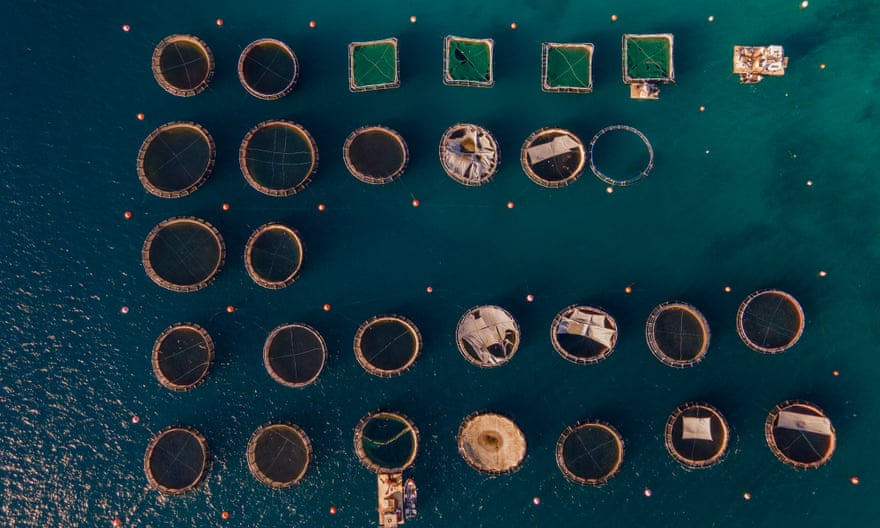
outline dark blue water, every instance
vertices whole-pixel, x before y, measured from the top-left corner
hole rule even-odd
[[[878,398],[875,391],[878,289],[872,266],[880,255],[875,174],[880,76],[872,65],[880,8],[867,1],[814,2],[803,11],[795,1],[617,3],[612,7],[575,2],[327,3],[162,1],[135,4],[9,1],[0,80],[0,183],[5,199],[0,222],[0,314],[5,322],[0,331],[0,526],[108,526],[117,517],[127,526],[364,526],[375,523],[375,477],[355,459],[351,436],[359,418],[377,407],[406,412],[421,430],[422,446],[412,474],[420,485],[421,513],[414,526],[679,525],[866,525],[876,517]],[[615,122],[636,126],[652,140],[656,166],[646,181],[610,194],[589,172],[571,187],[548,191],[529,182],[516,162],[522,141],[536,128],[561,125],[586,138]],[[195,294],[164,291],[147,278],[139,259],[144,238],[155,224],[176,214],[204,217],[221,231],[230,254],[215,284]],[[250,126],[273,117],[302,123],[318,141],[321,167],[308,189],[287,199],[262,196],[247,185],[238,170],[237,147]],[[207,185],[189,197],[168,201],[146,194],[135,173],[136,150],[151,130],[173,119],[204,124],[217,142],[217,165]],[[838,433],[838,448],[829,464],[811,472],[793,471],[774,458],[763,440],[763,422],[770,408],[789,397],[809,399],[827,411]],[[188,496],[165,498],[149,488],[143,470],[144,449],[156,431],[175,423],[191,424],[208,438],[214,461],[205,483]],[[600,490],[566,482],[553,460],[556,440],[566,426],[585,417],[613,422],[627,441],[621,473]],[[807,315],[806,331],[796,347],[779,356],[761,356],[742,345],[733,326],[737,307],[746,294],[763,287],[779,287],[797,296]],[[489,479],[470,469],[456,452],[455,432],[464,416],[484,407],[502,412],[520,423],[529,443],[527,460],[514,475]],[[709,401],[724,413],[733,429],[731,451],[721,466],[685,472],[665,452],[662,429],[671,410],[687,400]],[[302,485],[273,492],[250,476],[243,453],[253,430],[269,420],[295,421],[311,436],[315,457]],[[190,393],[171,393],[156,382],[149,361],[153,342],[165,327],[180,320],[202,324],[217,342],[217,361],[207,382]],[[644,323],[653,306],[675,298],[700,307],[712,326],[712,344],[704,363],[677,371],[658,363],[644,343]],[[373,378],[357,364],[350,345],[359,323],[379,313],[401,313],[420,326],[425,351],[411,372],[392,380]],[[454,324],[467,307],[494,302],[513,312],[522,327],[523,344],[511,363],[497,370],[479,370],[464,361],[454,347]],[[556,312],[574,302],[602,305],[618,319],[621,340],[609,360],[587,368],[565,362],[549,346],[549,324]],[[331,348],[327,367],[316,384],[299,391],[272,382],[261,362],[262,343],[274,326],[301,321],[320,330]],[[269,220],[297,227],[307,247],[302,277],[284,291],[266,291],[249,280],[241,257],[249,233]],[[158,40],[177,31],[197,34],[210,45],[217,62],[215,79],[204,94],[185,100],[164,93],[152,78],[149,59]],[[664,87],[659,102],[632,102],[620,78],[620,35],[625,32],[674,32],[677,85]],[[402,180],[386,186],[367,186],[347,174],[340,155],[344,139],[357,127],[380,122],[405,136],[413,158]],[[503,163],[494,183],[465,189],[444,175],[437,159],[437,140],[456,121],[478,122],[497,135]],[[293,46],[303,71],[294,93],[277,102],[258,101],[246,93],[234,75],[240,49],[260,37],[276,37]],[[354,95],[347,91],[346,43],[392,36],[400,39],[401,89]],[[594,93],[588,96],[540,93],[540,45],[542,41],[594,42]],[[495,38],[496,86],[488,90],[446,87],[441,84],[442,38],[447,34]],[[733,44],[783,44],[791,60],[786,76],[743,87],[729,71]]]

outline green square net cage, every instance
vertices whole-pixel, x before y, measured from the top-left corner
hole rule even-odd
[[[494,43],[493,39],[472,39],[448,35],[444,41],[444,84],[480,87],[490,87],[494,86],[493,63]]]
[[[396,37],[381,40],[362,42],[354,42],[349,44],[349,89],[354,92],[396,88],[400,86],[398,49]]]
[[[542,43],[542,90],[546,92],[579,93],[591,93],[593,88],[592,75],[592,60],[594,45],[590,43]]]
[[[623,78],[626,83],[649,81],[671,83],[675,81],[673,62],[673,34],[654,34],[642,35],[624,34],[623,39]]]

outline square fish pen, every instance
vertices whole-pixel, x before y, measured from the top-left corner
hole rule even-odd
[[[389,38],[381,40],[349,43],[348,51],[349,90],[353,92],[358,92],[396,88],[400,86],[399,71],[399,59],[397,38]]]
[[[636,99],[659,99],[659,89],[656,84],[675,83],[673,59],[673,34],[646,34],[642,35],[624,34],[622,40],[622,56],[623,82],[630,85],[630,97]]]
[[[444,41],[444,65],[443,76],[444,84],[455,86],[490,87],[494,85],[493,63],[494,43],[493,39],[474,39],[447,35]]]
[[[593,89],[592,70],[592,61],[594,45],[590,43],[552,43],[544,42],[542,46],[542,90],[546,92],[569,93],[591,93]]]

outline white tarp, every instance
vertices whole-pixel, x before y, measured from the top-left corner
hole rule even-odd
[[[449,140],[443,152],[444,163],[450,170],[466,180],[481,180],[485,175],[493,172],[497,163],[497,153],[495,144],[479,130],[474,127],[467,127],[463,136]]]
[[[683,423],[682,436],[682,440],[712,440],[711,425],[711,418],[707,417],[687,417],[687,416],[682,419]]]
[[[832,434],[831,422],[828,418],[789,411],[780,411],[776,426],[780,428],[809,432],[829,436]]]
[[[563,334],[581,335],[589,338],[607,347],[611,347],[616,331],[605,327],[606,317],[600,314],[592,314],[576,310],[568,317],[559,322],[558,333]]]
[[[500,359],[489,352],[488,348],[493,345],[500,345],[504,347],[505,330],[516,330],[513,322],[501,311],[489,308],[479,309],[479,318],[471,316],[463,321],[460,328],[461,339],[467,342],[474,350],[481,362],[493,364],[497,363]]]
[[[547,159],[561,155],[570,152],[579,148],[579,144],[570,137],[566,135],[561,135],[556,137],[550,142],[534,146],[527,149],[527,154],[531,165],[535,165]]]

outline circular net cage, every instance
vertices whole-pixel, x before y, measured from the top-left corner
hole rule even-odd
[[[279,489],[290,487],[300,482],[305,475],[311,459],[312,447],[309,439],[303,430],[294,424],[280,423],[274,423],[261,426],[254,432],[248,443],[246,455],[248,466],[251,472],[257,480],[268,486]]]
[[[209,464],[209,452],[206,440],[197,430],[187,426],[173,426],[160,431],[151,441],[146,451],[144,463],[147,478],[151,486],[166,495],[181,495],[190,491],[198,485],[206,475]]]
[[[197,95],[207,88],[214,73],[214,58],[208,46],[200,39],[192,35],[178,34],[166,37],[156,46],[152,58],[152,69],[154,77],[160,86],[166,91],[176,96],[185,97]]]
[[[820,467],[830,459],[836,447],[836,433],[830,420],[818,406],[809,402],[797,400],[790,400],[779,404],[770,412],[765,423],[765,438],[773,454],[784,463],[799,469],[812,469]]]
[[[413,365],[422,348],[422,338],[416,325],[404,317],[397,315],[381,315],[372,318],[365,322],[359,327],[354,339],[354,349],[357,360],[365,370],[371,374],[382,377],[390,377],[402,374]]]
[[[468,465],[481,472],[492,475],[499,475],[514,472],[520,468],[527,453],[527,447],[525,435],[513,420],[503,415],[492,412],[482,412],[469,415],[460,425],[457,436],[459,453]]]
[[[368,126],[357,129],[346,139],[343,149],[344,162],[349,172],[359,180],[369,184],[384,184],[395,180],[402,175],[407,165],[409,158],[408,148],[401,135],[397,132],[389,128],[380,126]]]
[[[219,232],[207,221],[191,217],[174,217],[166,220],[157,225],[147,236],[142,251],[142,262],[147,274],[155,283],[169,290],[181,292],[196,291],[210,284],[223,266],[225,259],[225,244]]]
[[[410,419],[400,413],[383,411],[374,411],[361,419],[356,427],[354,437],[354,444],[357,457],[365,467],[376,473],[401,473],[412,465],[416,457],[419,443],[419,432]]]
[[[241,53],[238,64],[238,74],[241,84],[252,95],[263,100],[276,100],[286,95],[292,91],[299,76],[299,65],[296,56],[290,47],[285,43],[275,39],[259,39],[249,44]]]
[[[520,329],[518,324],[510,313],[498,306],[490,305],[485,305],[472,308],[465,313],[459,321],[456,330],[456,343],[459,351],[466,360],[479,367],[495,367],[503,365],[511,359],[517,351],[520,341]]]
[[[154,195],[165,198],[175,198],[185,196],[195,191],[205,183],[214,166],[216,150],[214,142],[207,130],[200,125],[190,122],[170,122],[156,129],[145,139],[139,151],[137,159],[137,170],[139,179],[147,191]]]
[[[543,128],[531,134],[525,141],[521,150],[521,164],[524,171],[530,179],[539,185],[550,188],[557,188],[565,186],[576,181],[583,171],[586,161],[586,152],[583,142],[574,134],[567,130],[559,128]]]
[[[568,427],[559,438],[556,448],[556,460],[558,466],[566,478],[581,485],[601,486],[608,482],[620,469],[624,454],[624,442],[618,431],[609,424],[599,421],[584,421]]]
[[[793,296],[780,290],[762,290],[749,295],[740,306],[737,315],[737,331],[743,342],[753,350],[764,353],[778,353],[786,350],[794,345],[802,335],[805,322],[804,314],[801,306]]]
[[[300,191],[308,185],[318,165],[318,153],[315,141],[303,127],[293,122],[276,120],[260,123],[249,131],[242,142],[239,153],[240,168],[245,178],[253,188],[269,196],[288,196]]]
[[[258,228],[250,237],[246,244],[244,258],[247,271],[252,280],[257,284],[268,289],[279,289],[288,286],[298,277],[302,264],[304,251],[300,236],[296,230],[279,223],[268,223]]]
[[[668,366],[679,368],[690,367],[702,361],[708,351],[710,340],[710,331],[708,323],[700,311],[689,304],[682,302],[666,302],[656,307],[650,314],[646,324],[646,338],[648,346],[655,357]]]
[[[592,171],[601,181],[613,186],[626,186],[631,185],[648,176],[654,165],[654,151],[650,142],[642,132],[633,127],[625,125],[614,125],[604,128],[596,133],[589,143],[589,164]],[[642,156],[633,156],[633,152],[638,150],[640,142],[646,150],[646,154]],[[597,144],[605,144],[605,151],[596,151]],[[600,167],[613,167],[612,170],[600,170]],[[600,142],[602,137],[606,138]]]
[[[497,170],[500,159],[500,152],[496,140],[488,130],[477,125],[460,123],[447,129],[442,136],[439,149],[439,155],[444,171],[457,182],[467,186],[478,186],[491,181]]]
[[[616,322],[608,313],[597,307],[577,305],[571,305],[558,313],[551,324],[551,341],[555,350],[565,359],[574,363],[586,365],[597,363],[610,355],[613,351],[616,345],[618,333]]]
[[[726,453],[729,440],[729,427],[723,415],[714,407],[708,404],[691,402],[678,407],[670,416],[665,427],[665,444],[668,451],[675,460],[684,466],[690,468],[702,468],[711,466],[720,462]]]
[[[296,323],[280,326],[274,329],[266,340],[263,351],[264,364],[270,376],[277,382],[289,387],[303,387],[315,382],[324,367],[327,356],[327,346],[322,336],[314,329],[304,324]]]
[[[167,388],[178,391],[188,391],[200,385],[206,378],[213,364],[215,348],[213,340],[205,329],[195,323],[180,323],[169,327],[163,331],[156,341],[152,351],[152,365],[154,373],[161,384]]]

